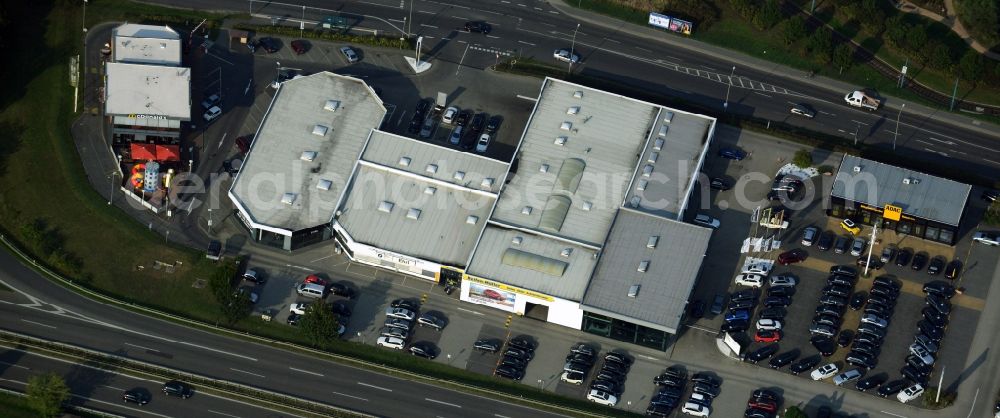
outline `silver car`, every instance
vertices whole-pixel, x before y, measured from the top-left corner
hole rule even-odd
[[[396,318],[403,319],[409,321],[413,321],[415,316],[414,312],[407,309],[401,308],[397,308],[387,307],[385,313],[388,318]]]
[[[358,61],[359,57],[355,51],[350,47],[346,46],[339,49],[345,57],[349,63],[354,63]]]
[[[860,256],[864,250],[866,246],[866,239],[858,237],[853,240],[851,247],[850,254],[853,256]]]
[[[417,323],[422,327],[429,327],[439,331],[445,327],[445,321],[437,316],[433,314],[429,313],[423,313],[418,319]]]
[[[809,227],[805,229],[804,228],[801,243],[804,246],[812,246],[816,239],[819,234],[819,230],[814,227]]]
[[[394,337],[399,338],[403,340],[407,339],[409,335],[409,331],[398,328],[390,327],[382,327],[380,331],[380,336],[387,337]]]
[[[412,326],[411,322],[403,319],[397,318],[387,318],[384,323],[384,326],[388,327],[397,328],[403,329],[409,331]]]

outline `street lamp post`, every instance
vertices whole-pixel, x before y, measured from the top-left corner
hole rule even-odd
[[[212,208],[209,208],[207,209],[209,217],[208,222],[209,233],[211,233],[213,224],[212,217]]]
[[[905,107],[905,103],[903,103],[901,107],[897,116],[896,130],[895,133],[893,143],[893,150],[897,149],[896,148],[896,142],[898,138],[899,132],[899,127],[901,114],[903,110]]]
[[[193,159],[189,159],[189,173],[192,172],[193,163]]]
[[[727,86],[727,90],[726,97],[724,103],[724,111],[727,111],[728,107],[728,103],[730,92],[732,85],[732,77],[734,76],[735,72],[735,65],[734,67],[733,65],[731,74],[728,85]]]
[[[408,25],[406,30],[408,37],[411,36],[412,32],[412,20],[413,4],[413,0],[410,1],[409,15],[409,19],[403,24]]]
[[[570,74],[572,70],[573,59],[575,55],[575,40],[580,24],[578,23],[574,31],[574,34],[572,39],[571,48],[569,52],[568,63],[568,74]]]

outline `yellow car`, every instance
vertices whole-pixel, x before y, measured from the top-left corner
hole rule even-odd
[[[857,226],[852,220],[848,219],[844,219],[840,224],[841,227],[853,235],[857,235],[861,233],[861,228]]]

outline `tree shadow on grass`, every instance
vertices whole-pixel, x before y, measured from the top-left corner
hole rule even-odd
[[[9,65],[0,66],[0,79],[4,80],[4,88],[0,90],[0,109],[4,109],[21,98],[26,94],[29,83],[36,75],[69,55],[69,51],[52,50],[45,42],[49,28],[49,14],[54,10],[54,1],[50,0],[28,2],[4,2],[0,12],[8,18],[0,20],[0,54]],[[0,158],[3,158],[3,147],[7,144],[0,144]],[[5,137],[10,133],[4,132]],[[73,9],[67,5],[66,9]]]
[[[0,124],[0,177],[6,174],[7,165],[10,157],[20,149],[22,136],[25,129],[21,126],[8,121],[2,121]]]

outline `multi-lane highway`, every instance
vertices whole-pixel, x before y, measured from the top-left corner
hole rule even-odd
[[[499,0],[494,2],[413,0],[376,0],[333,2],[313,0],[299,0],[287,3],[238,0],[220,0],[209,3],[198,0],[154,0],[155,3],[187,8],[241,11],[252,11],[259,24],[268,23],[271,17],[297,22],[304,19],[308,27],[328,16],[342,14],[359,27],[378,29],[386,33],[413,33],[424,37],[424,48],[431,51],[431,60],[447,60],[482,69],[506,58],[527,57],[556,64],[551,51],[575,45],[584,62],[566,70],[638,86],[650,92],[674,96],[712,108],[779,121],[783,121],[842,138],[846,144],[858,141],[892,149],[894,141],[899,154],[952,166],[994,177],[1000,175],[1000,148],[993,143],[999,139],[997,127],[966,116],[950,114],[911,103],[903,108],[901,101],[888,100],[879,111],[870,112],[846,106],[842,98],[848,91],[864,87],[810,77],[801,71],[793,70],[668,34],[660,34],[640,28],[536,0]],[[788,110],[794,103],[806,103],[818,111],[814,119],[792,116]],[[489,35],[463,31],[465,21],[489,21],[493,29]]]

